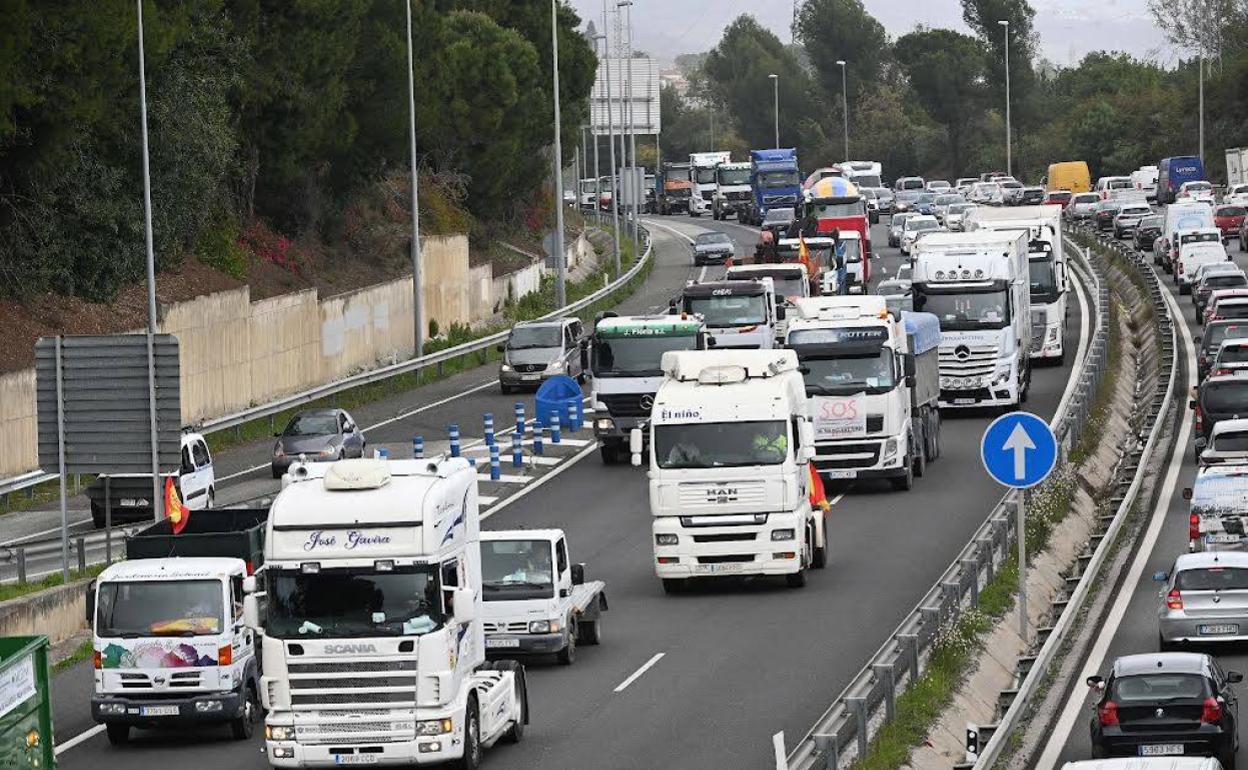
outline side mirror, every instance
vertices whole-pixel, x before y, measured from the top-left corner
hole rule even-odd
[[[1104,689],[1104,685],[1105,683],[1103,677],[1096,675],[1091,675],[1086,680],[1087,685],[1091,688],[1099,691]]]
[[[915,376],[911,375],[907,375],[905,378],[905,383],[908,388],[915,388],[917,380]]]
[[[255,594],[247,594],[243,600],[243,608],[244,624],[253,630],[259,632],[262,626],[261,615],[259,605],[259,596]]]
[[[571,578],[573,586],[585,584],[585,563],[576,563],[571,565]]]
[[[906,354],[903,358],[903,368],[904,374],[908,379],[912,380],[916,374],[916,364],[913,354]],[[912,385],[914,383],[907,383]]]
[[[85,606],[84,617],[90,627],[91,627],[95,612],[96,590],[96,584],[94,580],[89,582],[86,588],[85,601]]]
[[[803,420],[798,423],[798,438],[800,446],[813,448],[815,444],[815,434],[813,422],[809,420]]]
[[[470,588],[461,587],[454,590],[452,594],[455,620],[460,623],[466,623],[474,621],[477,617],[476,596],[475,592]]]
[[[1193,411],[1196,407],[1197,403],[1195,399],[1190,399],[1188,403],[1188,409]]]
[[[1235,684],[1239,683],[1243,681],[1243,674],[1239,672],[1233,671],[1227,671],[1227,679],[1228,683]]]
[[[1203,334],[1194,334],[1194,340],[1199,343],[1203,341]]]
[[[248,575],[244,577],[242,586],[244,595],[249,595],[255,593],[257,589],[257,580],[255,575]]]
[[[786,308],[782,305],[777,305],[776,310],[776,320],[784,320],[786,317]]]
[[[1167,581],[1169,576],[1167,571],[1156,571],[1152,577],[1153,581],[1163,583]]]
[[[629,434],[629,448],[631,456],[631,464],[635,467],[640,467],[642,463],[642,454],[644,443],[642,432],[640,428],[632,428]]]

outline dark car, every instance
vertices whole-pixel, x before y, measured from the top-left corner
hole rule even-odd
[[[306,461],[330,461],[347,458],[359,458],[364,456],[366,441],[363,433],[348,413],[341,409],[314,409],[298,412],[288,423],[282,432],[275,434],[276,440],[273,448],[271,466],[273,477],[280,478],[292,462],[302,459]]]
[[[1225,672],[1211,655],[1199,653],[1170,652],[1129,655],[1115,659],[1108,681],[1099,676],[1088,677],[1087,684],[1099,693],[1090,727],[1093,757],[1216,756],[1224,767],[1232,768],[1238,747],[1237,726],[1238,702],[1232,685],[1242,681],[1242,675],[1234,671]]]
[[[778,207],[768,209],[764,215],[761,225],[761,229],[771,231],[777,240],[786,232],[795,220],[795,209],[791,207]]]
[[[1072,200],[1073,196],[1072,192],[1068,190],[1053,190],[1046,193],[1043,198],[1042,203],[1046,205],[1060,205],[1064,209],[1069,205]]]
[[[913,210],[925,215],[934,215],[935,211],[936,201],[940,194],[933,192],[926,192],[920,194],[914,204]]]
[[[1226,204],[1215,207],[1214,212],[1214,224],[1220,231],[1224,242],[1232,238],[1239,239],[1241,230],[1248,215],[1248,210],[1243,205],[1233,204]],[[1243,245],[1241,240],[1240,246],[1242,251]]]
[[[698,235],[692,245],[692,253],[695,266],[716,262],[723,263],[735,255],[735,246],[727,234],[720,232],[706,232]]]
[[[1196,389],[1195,397],[1189,401],[1189,407],[1193,412],[1194,427],[1196,435],[1195,444],[1195,459],[1199,459],[1200,454],[1207,444],[1214,425],[1220,420],[1234,419],[1248,415],[1248,378],[1232,375],[1207,376]],[[1210,363],[1216,354],[1216,349],[1210,357]]]
[[[914,190],[902,190],[895,193],[894,198],[894,214],[899,213],[916,211],[915,206],[922,192]]]
[[[1117,215],[1123,204],[1119,201],[1110,199],[1102,201],[1097,204],[1092,217],[1095,226],[1098,231],[1107,232],[1112,230],[1114,225],[1114,219]]]
[[[1151,250],[1155,241],[1161,234],[1164,224],[1164,215],[1153,215],[1141,219],[1135,230],[1133,238],[1135,247],[1141,251]]]
[[[1207,301],[1214,290],[1248,287],[1248,277],[1236,266],[1232,263],[1215,263],[1215,265],[1207,266],[1200,273],[1201,278],[1193,288],[1192,295],[1196,311],[1196,319],[1198,324],[1203,324]]]
[[[1045,202],[1046,194],[1043,187],[1033,186],[1035,187],[1024,187],[1019,200],[1019,205],[1039,205]]]
[[[1209,323],[1204,330],[1202,335],[1196,336],[1199,346],[1197,354],[1198,382],[1204,380],[1223,341],[1229,339],[1248,338],[1248,322],[1238,319],[1228,319]]]

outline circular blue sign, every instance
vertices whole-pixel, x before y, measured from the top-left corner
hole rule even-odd
[[[998,417],[987,428],[981,441],[981,457],[984,467],[992,478],[1004,486],[1015,488],[1029,488],[1043,481],[1053,470],[1057,457],[1057,443],[1054,433],[1046,421],[1034,414],[1026,412],[1012,412]]]

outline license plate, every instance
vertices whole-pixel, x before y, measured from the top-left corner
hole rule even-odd
[[[347,755],[341,754],[335,755],[335,764],[340,765],[363,765],[378,764],[380,758],[379,754],[369,753],[367,754],[353,754]]]
[[[1239,634],[1239,624],[1210,624],[1208,625],[1202,625],[1197,628],[1200,635],[1228,635]]]
[[[541,374],[523,374],[520,379],[527,381],[535,381],[541,378]],[[369,756],[367,755],[359,755],[362,756]]]
[[[520,645],[520,639],[492,638],[486,638],[486,648],[518,648]]]
[[[1159,756],[1184,755],[1184,746],[1181,744],[1146,744],[1139,747],[1140,756]]]
[[[176,716],[180,713],[177,705],[164,705],[162,706],[147,706],[141,707],[140,712],[141,716]]]
[[[840,470],[833,470],[825,472],[829,479],[852,479],[856,477],[856,471]]]
[[[147,499],[124,498],[120,500],[120,505],[124,507],[146,507],[148,503]]]
[[[1212,543],[1238,543],[1242,540],[1241,536],[1227,533],[1218,533],[1206,535],[1206,541]]]
[[[733,573],[741,571],[742,567],[741,563],[724,563],[720,564],[713,564],[697,565],[697,570],[702,573],[711,574]]]
[[[958,405],[972,405],[978,402],[973,398],[953,398],[953,404]]]

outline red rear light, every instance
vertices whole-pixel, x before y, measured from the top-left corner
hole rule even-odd
[[[1195,427],[1197,431],[1203,431],[1203,416],[1200,404],[1198,402],[1194,411],[1194,417]]]
[[[1198,540],[1200,536],[1200,531],[1199,527],[1200,521],[1198,514],[1192,513],[1189,517],[1189,540]],[[1181,607],[1181,598],[1180,600],[1180,609]]]
[[[1201,722],[1208,724],[1215,724],[1220,721],[1222,714],[1222,707],[1220,702],[1212,696],[1204,700],[1201,717]]]
[[[94,669],[99,670],[102,668],[102,653],[99,650],[93,651],[93,665]]]
[[[1119,725],[1119,720],[1116,702],[1108,700],[1101,704],[1098,710],[1099,723],[1103,726]]]
[[[1171,590],[1167,595],[1167,599],[1166,604],[1168,609],[1175,610],[1181,610],[1184,608],[1183,601],[1181,597],[1181,592],[1177,588]]]
[[[245,566],[246,574],[249,576],[254,575],[254,564],[250,561],[246,561]]]

